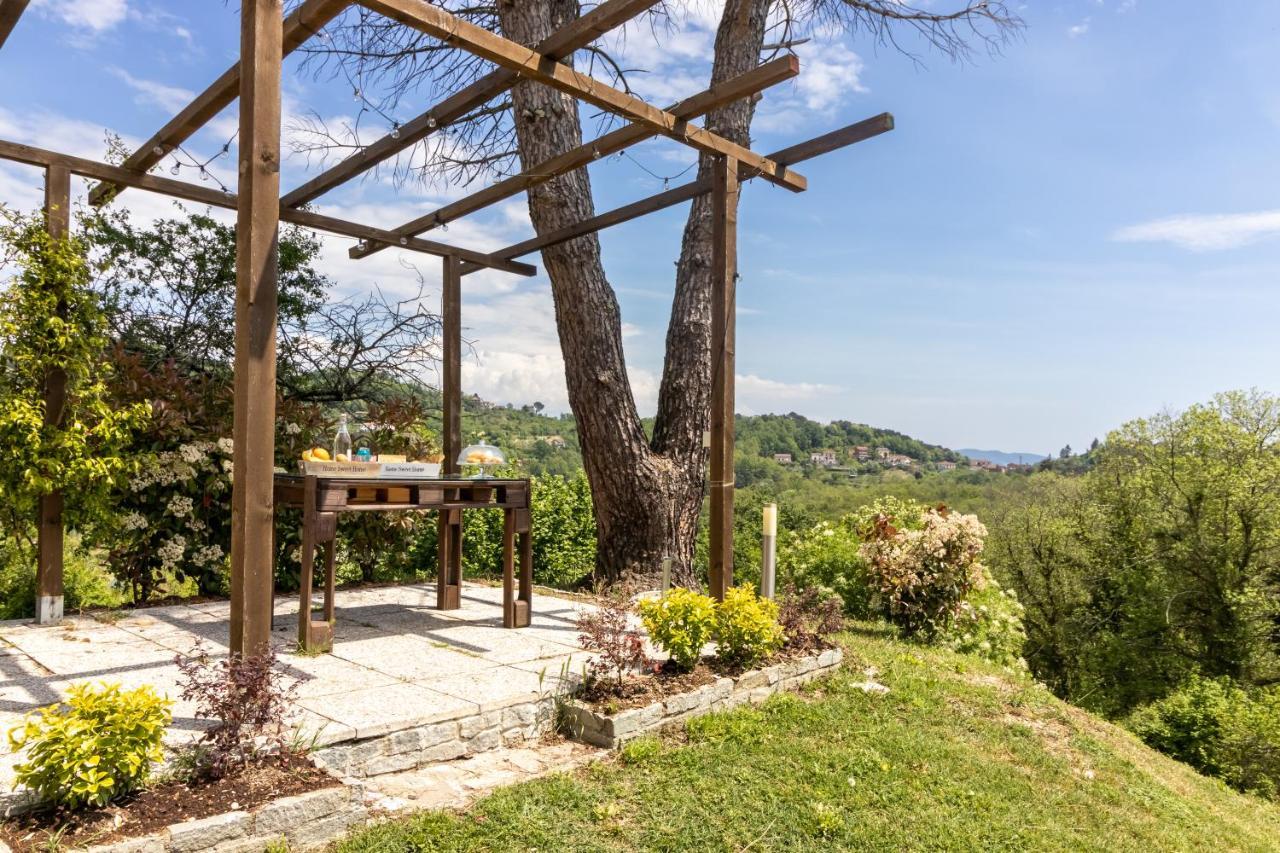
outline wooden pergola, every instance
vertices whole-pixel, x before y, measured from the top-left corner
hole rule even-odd
[[[759,178],[797,193],[808,186],[793,165],[893,129],[893,117],[886,113],[764,156],[691,123],[701,115],[799,74],[795,56],[781,57],[662,109],[571,68],[560,61],[657,4],[658,0],[607,0],[533,47],[526,47],[464,21],[423,0],[306,0],[286,17],[280,0],[241,0],[241,58],[118,167],[0,139],[0,157],[45,169],[45,209],[50,233],[59,238],[69,231],[71,174],[99,181],[90,191],[90,202],[102,205],[130,186],[237,212],[237,288],[235,330],[231,649],[238,653],[267,647],[272,621],[273,464],[276,387],[277,241],[280,221],[360,240],[349,252],[356,259],[396,247],[442,258],[444,474],[454,474],[461,445],[461,280],[481,268],[532,276],[537,270],[516,258],[710,193],[713,201],[712,398],[710,441],[710,586],[719,598],[732,583],[735,313],[737,205],[741,182]],[[496,69],[284,195],[280,193],[282,60],[351,5],[359,5],[493,63]],[[473,112],[523,79],[547,85],[624,119],[625,126],[389,230],[339,219],[299,208]],[[711,179],[694,181],[494,252],[483,252],[426,239],[419,235],[655,136],[669,137],[715,159]],[[148,171],[239,97],[239,188],[235,195],[155,175]],[[37,621],[58,621],[62,616],[62,494],[44,497],[40,505]],[[45,382],[46,423],[57,423],[62,414],[66,377],[53,370]],[[29,1],[0,0],[0,48]]]

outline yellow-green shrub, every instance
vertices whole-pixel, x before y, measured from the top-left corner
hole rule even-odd
[[[774,601],[758,597],[750,586],[739,586],[728,590],[716,610],[715,637],[718,647],[718,656],[727,661],[744,665],[750,665],[777,651],[783,643],[783,632],[778,620],[778,606]]]
[[[673,588],[660,599],[639,601],[638,610],[647,633],[655,644],[669,653],[677,668],[688,671],[698,663],[703,646],[713,639],[716,621],[716,602],[713,598],[682,588]]]
[[[146,686],[124,692],[115,684],[104,684],[96,688],[87,683],[70,686],[67,704],[55,704],[36,710],[8,733],[14,752],[25,747],[28,759],[15,767],[17,782],[33,790],[44,803],[64,808],[99,807],[139,786],[149,774],[151,764],[162,758],[161,741],[165,728],[171,720],[170,702]]]

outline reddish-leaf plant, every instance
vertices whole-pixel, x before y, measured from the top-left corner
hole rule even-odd
[[[831,592],[817,587],[810,587],[798,592],[793,584],[787,583],[780,596],[778,620],[783,629],[787,648],[804,651],[824,648],[830,645],[830,636],[842,630],[844,626],[841,597]]]
[[[622,694],[627,674],[646,665],[648,661],[641,634],[629,623],[630,607],[623,598],[613,597],[605,600],[595,611],[580,614],[577,624],[580,644],[589,651],[599,652],[600,656],[588,663],[586,675],[589,684],[598,685],[616,695]]]
[[[177,656],[176,664],[181,672],[182,700],[195,701],[197,718],[213,720],[214,724],[198,741],[194,755],[196,775],[218,778],[236,774],[256,759],[273,754],[284,762],[293,752],[285,717],[297,686],[296,682],[288,683],[276,667],[275,650],[255,655],[232,655],[214,661],[202,645],[198,645],[191,656]]]

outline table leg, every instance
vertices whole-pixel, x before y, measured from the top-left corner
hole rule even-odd
[[[519,559],[520,564],[519,591],[516,614],[518,627],[530,625],[532,612],[533,584],[532,544],[530,511],[526,509],[516,510],[516,526],[518,537]]]
[[[515,514],[513,509],[504,509],[503,514],[503,529],[502,550],[503,572],[503,623],[506,628],[517,628],[517,611],[514,593],[514,560]]]
[[[309,653],[328,652],[332,647],[332,626],[334,615],[334,551],[336,539],[336,517],[331,513],[322,514],[317,511],[316,482],[315,477],[307,477],[304,489],[299,598],[299,627],[298,644],[301,651]],[[326,542],[325,621],[312,620],[312,591],[314,579],[315,548],[320,541]]]
[[[437,610],[452,610],[461,608],[460,593],[462,574],[461,556],[462,552],[462,534],[461,509],[441,509],[438,521],[438,555]]]

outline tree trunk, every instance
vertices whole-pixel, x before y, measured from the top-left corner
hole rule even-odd
[[[710,202],[702,197],[694,202],[682,244],[655,430],[651,445],[644,432],[626,372],[619,307],[603,268],[598,238],[593,234],[542,250],[551,284],[570,404],[573,410],[597,520],[597,576],[602,581],[655,577],[665,556],[672,557],[674,579],[688,585],[694,581],[692,566],[700,506],[704,495],[707,454],[702,437],[708,428],[711,390],[710,341]],[[582,143],[577,101],[545,86],[525,80],[511,91],[518,150],[525,169]],[[717,36],[712,83],[736,76],[758,65],[769,0],[729,0]],[[542,184],[528,192],[531,221],[540,235],[595,215],[588,173],[581,169]],[[505,37],[527,45],[535,44],[579,15],[577,0],[502,0],[497,9]],[[709,114],[706,126],[730,139],[746,145],[754,102],[742,102]],[[700,175],[709,175],[710,158],[702,157]]]

